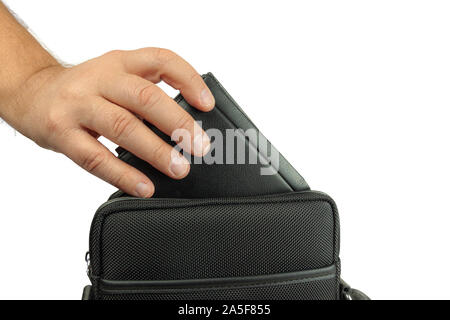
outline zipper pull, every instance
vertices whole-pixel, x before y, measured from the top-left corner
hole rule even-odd
[[[87,265],[87,269],[86,271],[89,278],[91,278],[92,270],[90,260],[90,255],[89,251],[87,252],[86,252],[85,256],[85,260]]]

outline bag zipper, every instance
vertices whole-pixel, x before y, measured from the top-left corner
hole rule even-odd
[[[268,275],[248,276],[229,278],[202,279],[188,280],[130,281],[99,280],[100,290],[105,294],[114,294],[163,293],[190,291],[217,290],[240,288],[276,286],[315,281],[329,280],[336,278],[336,269],[335,264],[324,268],[297,272]]]
[[[91,279],[92,281],[92,268],[90,260],[90,253],[88,250],[85,255],[85,260],[87,267],[87,268],[86,272],[90,280]]]
[[[227,197],[205,198],[138,198],[131,196],[123,196],[115,197],[120,194],[120,190],[119,190],[112,194],[109,200],[104,203],[98,208],[96,213],[100,211],[106,206],[113,203],[120,201],[135,201],[137,200],[147,202],[156,202],[164,203],[176,201],[202,201],[213,204],[227,203],[231,201],[238,201],[244,199],[248,199],[250,200],[258,196],[232,197]],[[329,195],[325,193],[320,191],[310,190],[302,190],[304,191],[299,191],[283,193],[266,195],[262,195],[263,199],[268,199],[276,197],[289,196],[295,194],[305,194],[310,193],[319,194],[324,196],[329,197]]]

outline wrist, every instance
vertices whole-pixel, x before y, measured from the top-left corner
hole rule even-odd
[[[35,75],[48,68],[58,65],[56,59],[40,45],[38,41],[12,16],[0,0],[0,49],[1,53],[0,58],[0,116],[7,121],[9,114],[13,112],[11,105],[15,98],[28,80]]]
[[[20,131],[20,125],[21,121],[26,114],[29,108],[33,107],[33,96],[40,90],[42,86],[49,82],[54,76],[65,69],[64,67],[56,62],[47,65],[43,65],[38,68],[35,68],[33,72],[24,77],[22,81],[13,88],[3,91],[0,97],[0,118],[1,118]]]

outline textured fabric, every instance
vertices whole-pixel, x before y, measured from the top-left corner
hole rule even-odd
[[[98,210],[91,229],[90,247],[93,278],[128,281],[199,279],[266,275],[317,269],[338,264],[339,244],[339,228],[337,211],[333,201],[326,195],[314,192],[303,192],[283,195],[245,198],[179,200],[175,199],[139,199],[121,198],[110,201]],[[303,299],[310,295],[312,299],[335,297],[338,290],[338,271],[335,279],[308,283],[265,288],[213,291],[211,295],[221,299],[242,297],[260,299],[288,299]],[[208,293],[201,292],[179,297],[183,299],[204,299]],[[146,298],[157,299],[171,298],[166,295],[157,295]]]

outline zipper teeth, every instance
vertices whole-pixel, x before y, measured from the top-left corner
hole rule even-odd
[[[91,252],[87,251],[85,257],[85,261],[87,265],[87,269],[86,272],[89,278],[91,279],[92,272],[92,268],[90,258],[90,253]]]
[[[98,212],[109,204],[121,201],[137,201],[157,203],[171,203],[175,201],[179,202],[186,201],[193,201],[198,203],[209,204],[214,204],[227,203],[237,201],[248,200],[248,201],[261,199],[262,200],[266,199],[279,198],[297,195],[302,194],[309,194],[314,193],[329,197],[326,193],[318,191],[308,190],[300,191],[277,194],[265,195],[258,196],[238,197],[228,197],[206,198],[138,198],[130,196],[114,198],[107,201],[100,206],[97,211]]]

